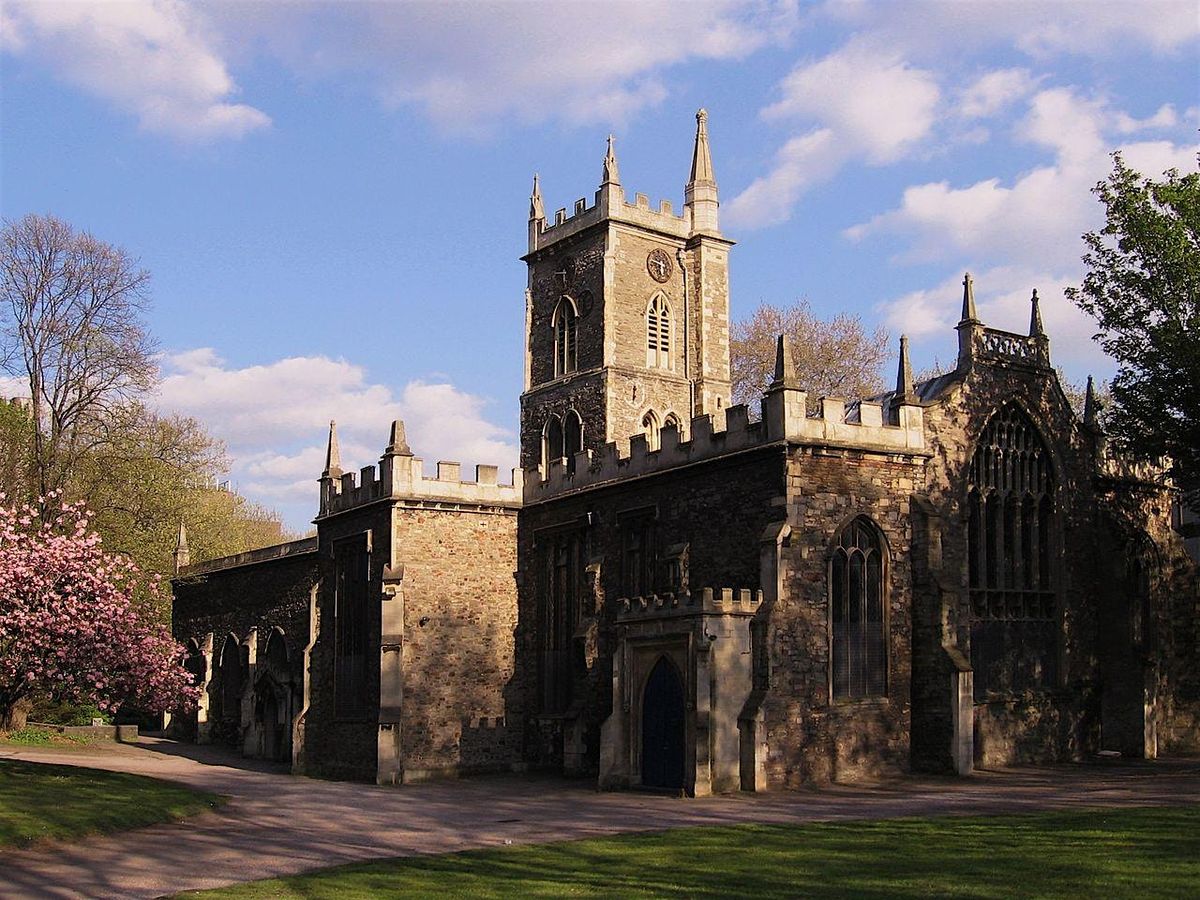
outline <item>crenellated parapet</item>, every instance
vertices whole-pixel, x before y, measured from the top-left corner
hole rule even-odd
[[[675,425],[664,426],[659,433],[659,447],[652,450],[645,433],[630,437],[628,455],[622,455],[619,443],[609,441],[598,453],[588,450],[577,452],[573,460],[553,459],[543,468],[526,469],[524,499],[526,504],[623,479],[643,476],[715,459],[772,444],[818,445],[831,448],[908,455],[927,455],[921,405],[897,403],[885,418],[884,405],[865,401],[855,406],[856,420],[849,420],[844,400],[822,397],[810,415],[805,391],[786,385],[775,385],[764,396],[762,421],[751,422],[746,405],[733,405],[724,410],[724,429],[717,430],[715,417],[708,415],[692,417],[685,441]]]
[[[690,224],[683,214],[675,215],[671,200],[662,199],[655,209],[646,194],[636,193],[632,202],[626,202],[623,188],[618,184],[606,184],[596,192],[594,202],[589,206],[585,197],[577,199],[569,213],[566,207],[557,210],[550,221],[543,218],[530,220],[529,249],[530,254],[579,233],[600,222],[608,220],[627,223],[686,239],[690,233]]]
[[[698,592],[657,594],[646,597],[622,598],[617,601],[619,606],[617,622],[624,623],[645,619],[656,619],[668,616],[725,615],[749,617],[757,612],[763,601],[763,594],[761,590],[721,588],[706,588]]]
[[[522,473],[520,469],[511,470],[511,483],[503,484],[498,481],[498,466],[476,465],[474,481],[461,478],[461,466],[458,462],[438,461],[436,477],[431,478],[424,476],[424,461],[409,451],[404,436],[403,424],[397,420],[392,427],[392,438],[378,465],[363,467],[358,473],[341,471],[337,465],[336,432],[331,428],[330,449],[326,469],[320,480],[321,491],[319,519],[383,501],[417,501],[425,503],[471,506],[487,506],[517,509],[522,503]]]

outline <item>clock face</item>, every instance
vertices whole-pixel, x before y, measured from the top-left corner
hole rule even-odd
[[[670,279],[673,271],[673,264],[667,253],[662,248],[656,248],[650,252],[647,258],[647,271],[656,282],[665,283]]]

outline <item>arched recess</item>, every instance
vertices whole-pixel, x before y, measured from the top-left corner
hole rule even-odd
[[[673,334],[673,323],[671,311],[665,294],[658,292],[649,301],[645,311],[647,339],[646,365],[651,368],[671,369],[673,365],[672,342]]]
[[[643,415],[641,426],[646,437],[648,449],[652,451],[657,451],[660,447],[660,423],[657,415],[653,410],[649,410]]]
[[[834,542],[830,557],[828,578],[831,652],[831,694],[834,700],[847,700],[886,695],[888,681],[887,552],[880,528],[866,516],[858,516],[842,528]]]
[[[646,787],[674,790],[684,789],[686,754],[686,714],[684,682],[678,669],[666,655],[661,655],[651,670],[643,688],[641,710],[641,784]]]
[[[573,474],[575,469],[575,454],[583,449],[583,425],[580,415],[573,409],[566,412],[562,421],[562,454],[566,461],[566,468],[568,472]]]
[[[685,440],[683,432],[681,420],[674,412],[670,412],[665,417],[663,423],[663,428],[674,427],[680,441]]]
[[[241,702],[243,693],[245,672],[242,657],[242,647],[236,636],[231,633],[224,640],[219,659],[217,686],[218,708],[215,718],[220,724],[227,737],[235,738],[241,725]]]
[[[967,480],[967,555],[971,613],[971,652],[976,700],[983,700],[988,694],[1050,688],[1056,683],[1059,633],[1057,622],[1057,521],[1054,466],[1047,445],[1027,412],[1013,401],[996,411],[983,429],[970,463]]]
[[[552,317],[552,328],[554,344],[554,376],[558,377],[575,371],[577,367],[577,346],[578,310],[573,299],[565,295],[559,300]]]
[[[259,756],[279,761],[291,760],[291,726],[295,701],[285,633],[278,627],[273,627],[270,632],[260,661],[254,691],[254,724],[258,730]]]

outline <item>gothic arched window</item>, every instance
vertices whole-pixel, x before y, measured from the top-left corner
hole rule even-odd
[[[671,365],[671,347],[672,327],[671,312],[664,295],[658,293],[651,299],[646,312],[647,334],[647,350],[646,363],[648,367],[670,369]]]
[[[1048,452],[1035,426],[1020,408],[1011,403],[996,413],[985,427],[971,461],[968,477],[968,574],[972,619],[971,642],[976,698],[983,699],[989,691],[1009,692],[1051,685],[1055,678],[1057,651],[1054,554],[1055,509],[1053,472]]]
[[[859,517],[846,526],[838,537],[830,564],[830,611],[832,638],[832,693],[835,700],[879,696],[887,693],[887,653],[884,578],[884,551],[878,530],[867,518]]]
[[[544,426],[542,442],[542,466],[545,473],[549,473],[549,467],[552,461],[562,458],[563,442],[563,427],[562,422],[557,415],[550,415]]]
[[[557,305],[552,320],[552,325],[554,336],[554,373],[556,377],[575,371],[577,366],[577,311],[573,301],[564,295]]]
[[[575,454],[583,449],[582,436],[582,423],[579,414],[573,410],[569,410],[565,415],[562,422],[563,446],[562,454],[566,461],[567,472],[574,473],[575,467]]]
[[[645,413],[642,422],[642,429],[646,436],[648,449],[652,451],[658,450],[660,445],[660,429],[659,420],[656,414],[652,410]]]

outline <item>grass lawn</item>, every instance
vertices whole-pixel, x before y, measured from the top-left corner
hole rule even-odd
[[[1041,897],[1195,897],[1200,889],[1200,806],[1184,808],[1106,810],[967,818],[946,817],[789,826],[747,825],[690,829],[356,864],[205,893],[199,896],[246,898],[359,898],[423,896],[638,896],[841,897],[891,898],[935,895],[978,898]]]
[[[117,831],[177,819],[214,808],[223,801],[215,795],[191,790],[183,786],[141,776],[70,766],[49,765],[0,758],[0,850],[46,838],[68,839],[91,833]]]

